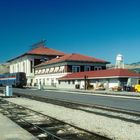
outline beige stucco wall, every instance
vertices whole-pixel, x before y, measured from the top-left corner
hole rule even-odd
[[[38,86],[39,82],[41,85],[48,85],[57,86],[58,84],[58,78],[62,77],[68,74],[66,73],[55,73],[53,74],[45,74],[35,75],[35,82]]]
[[[101,79],[93,80],[91,78],[89,84],[94,86],[94,90],[97,86],[97,84],[103,83],[104,87],[108,90],[113,88],[111,87],[119,86],[120,83],[119,83],[118,79],[108,79],[110,80]],[[73,80],[75,81],[73,85],[72,81],[68,82],[68,80],[66,81],[60,81],[60,84],[57,85],[58,88],[64,88],[71,89],[75,89],[75,87],[78,83],[80,89],[84,89],[84,80]]]

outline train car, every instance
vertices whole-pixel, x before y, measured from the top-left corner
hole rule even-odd
[[[21,87],[26,86],[27,82],[26,75],[24,72],[18,72],[16,73],[10,73],[4,74],[0,74],[0,84],[1,86],[12,85],[14,87]]]

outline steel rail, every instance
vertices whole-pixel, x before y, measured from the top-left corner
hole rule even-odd
[[[22,118],[26,116],[20,117],[16,115],[16,117],[14,116],[15,118],[11,120],[16,120],[14,119],[19,120],[21,120],[30,125],[32,125],[32,126],[37,128],[43,132],[48,134],[49,139],[54,140],[67,140],[65,139],[64,139],[53,134],[46,130],[45,130],[39,126],[35,124],[33,124],[29,122]],[[54,118],[51,117],[47,115],[44,115],[44,114],[33,110],[22,106],[20,105],[18,105],[9,101],[4,100],[2,101],[6,101],[8,104],[6,105],[10,105],[10,108],[7,108],[7,109],[3,108],[3,109],[7,111],[7,110],[8,109],[8,112],[12,114],[13,116],[13,113],[11,105],[13,105],[13,108],[16,109],[18,108],[16,107],[29,110],[42,115],[48,117],[52,119],[54,119]],[[94,135],[101,138],[102,139],[106,140],[110,140],[110,139],[104,136],[99,135],[95,133],[91,132],[88,131],[80,128],[68,123],[66,123],[62,121],[56,119],[55,120],[69,125],[70,125],[70,126],[80,130],[80,131],[84,131],[92,135]],[[2,109],[2,105],[1,107],[2,102],[0,102],[0,106]]]
[[[33,124],[24,119],[22,119],[24,118],[20,116],[19,118],[18,114],[14,120],[16,119],[17,120],[21,120],[25,122],[27,124],[37,128],[38,129],[47,134],[47,138],[51,140],[66,140],[64,139],[63,139],[57,136],[42,128],[35,124]],[[0,104],[0,108],[2,108],[2,109],[7,111],[7,109],[8,109],[8,114],[9,112],[12,116],[14,113],[11,111],[13,110],[9,110],[12,108],[8,108],[5,109],[5,108],[1,106],[1,102]],[[11,105],[13,104],[15,109],[15,106],[18,107],[16,106],[20,107],[22,107],[18,105],[13,103],[12,104],[11,103],[12,102],[9,102],[11,107]],[[11,118],[13,116],[9,117]],[[8,103],[8,101],[6,102]],[[24,108],[23,106],[22,108]],[[2,112],[1,110],[0,112]]]

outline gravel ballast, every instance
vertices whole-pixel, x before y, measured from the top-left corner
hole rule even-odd
[[[44,114],[55,118],[69,123],[74,125],[92,132],[106,136],[114,140],[140,140],[140,125],[135,123],[127,122],[117,119],[113,118],[109,118],[107,117],[89,113],[83,111],[77,110],[72,109],[47,103],[42,102],[28,99],[24,98],[7,98],[6,100],[23,106],[42,113]]]

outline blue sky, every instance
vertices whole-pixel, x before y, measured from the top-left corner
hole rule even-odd
[[[4,62],[21,54],[29,50],[31,45],[43,39],[47,40],[46,46],[50,48],[56,49],[68,53],[79,53],[103,59],[115,64],[115,58],[118,53],[121,53],[124,57],[125,63],[131,63],[135,62],[140,61],[140,6],[140,0],[0,0],[0,63]]]

